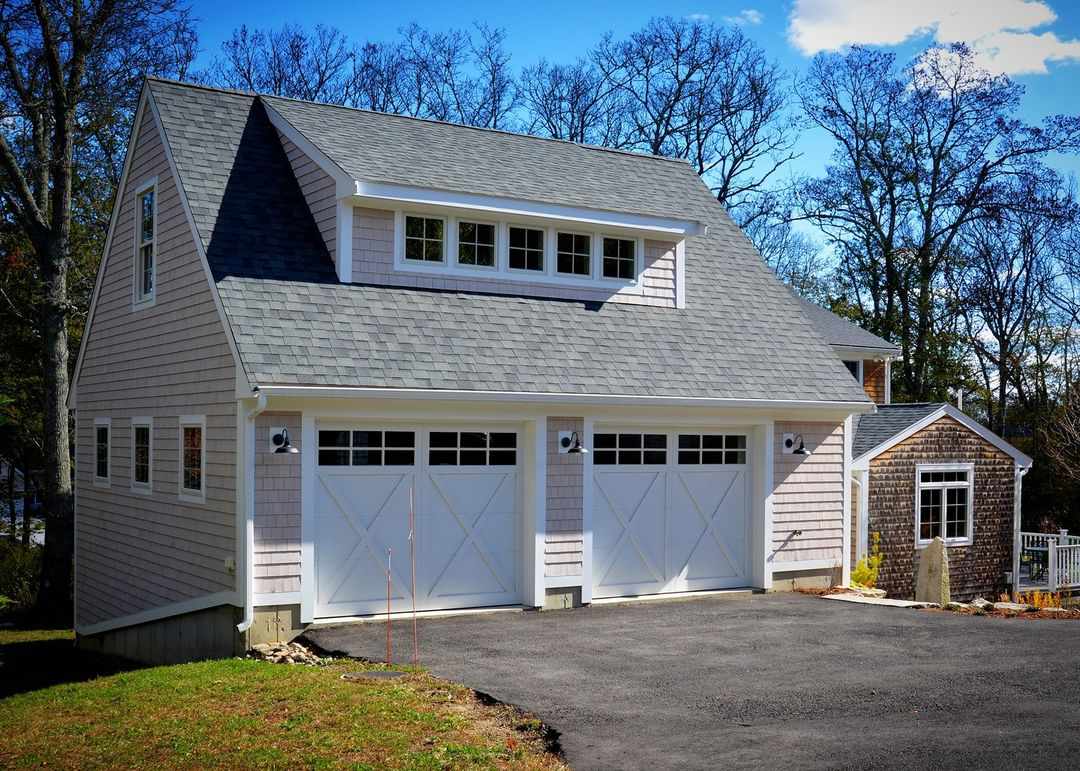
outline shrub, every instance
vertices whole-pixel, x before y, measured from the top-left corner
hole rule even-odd
[[[1035,590],[1028,593],[1020,593],[1017,598],[1018,603],[1025,604],[1040,610],[1044,608],[1057,608],[1062,607],[1062,596],[1061,592],[1053,593],[1046,591]]]
[[[879,532],[872,532],[870,554],[859,560],[852,570],[850,583],[869,588],[875,588],[877,582],[879,569],[884,559],[880,548],[881,536]]]
[[[10,604],[24,608],[31,608],[36,601],[41,567],[41,547],[35,544],[28,546],[6,539],[0,539],[0,597],[6,598]]]

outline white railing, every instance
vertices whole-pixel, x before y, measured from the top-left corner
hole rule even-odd
[[[1062,530],[1057,533],[1020,532],[1020,552],[1021,584],[1031,587],[1044,587],[1051,591],[1068,588],[1080,587],[1080,537],[1068,535],[1068,530]]]

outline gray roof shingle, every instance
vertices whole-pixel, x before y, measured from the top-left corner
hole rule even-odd
[[[939,410],[944,405],[940,403],[910,403],[902,404],[879,405],[875,413],[862,414],[858,416],[852,442],[852,457],[857,458]]]
[[[900,354],[899,347],[882,338],[877,336],[830,311],[802,297],[798,297],[808,318],[822,336],[830,345],[869,349],[880,349],[883,353]]]
[[[607,209],[685,218],[698,213],[711,232],[687,239],[686,309],[679,309],[340,283],[259,96],[153,80],[149,84],[247,374],[253,384],[393,387],[559,393],[864,402],[868,399],[812,325],[801,320],[799,304],[765,265],[746,238],[685,164],[539,139],[302,103],[271,101],[330,157],[347,158],[357,144],[349,134],[363,124],[362,143],[377,143],[383,150],[362,160],[390,168],[413,163],[412,184],[435,184],[440,173],[463,185],[455,159],[472,165],[485,144],[507,164],[511,154],[536,173],[535,189],[514,188],[540,201],[561,194],[561,203],[596,204],[602,186]],[[399,123],[438,150],[419,158],[411,152],[395,157],[393,141],[378,137],[381,131],[404,132]],[[471,192],[494,193],[519,176],[488,166],[475,167]],[[578,172],[554,182],[572,160]],[[638,180],[660,175],[664,182],[654,186]],[[595,188],[593,175],[604,175],[604,185]]]

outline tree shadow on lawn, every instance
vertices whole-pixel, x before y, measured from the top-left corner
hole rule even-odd
[[[98,677],[143,668],[143,664],[125,659],[76,648],[72,632],[65,629],[44,629],[27,619],[17,619],[10,617],[0,618],[0,699],[61,684],[87,681]]]

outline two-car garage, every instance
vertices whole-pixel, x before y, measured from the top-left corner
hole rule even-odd
[[[523,430],[508,425],[432,426],[373,426],[336,423],[318,426],[314,502],[315,618],[331,618],[385,613],[388,605],[393,613],[411,610],[414,584],[418,611],[519,604],[523,602],[524,562],[533,526],[525,520],[524,485],[533,465],[527,463]],[[749,585],[750,501],[750,453],[746,432],[604,427],[585,438],[591,452],[579,461],[591,472],[591,512],[583,519],[592,529],[592,595],[597,598],[703,590]]]

